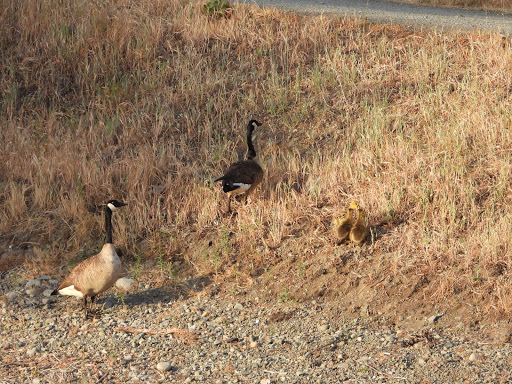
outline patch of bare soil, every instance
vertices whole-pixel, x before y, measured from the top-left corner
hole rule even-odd
[[[327,218],[316,231],[320,234],[315,240],[300,236],[304,231],[311,232],[311,224],[298,225],[293,236],[283,240],[277,247],[261,246],[249,259],[237,254],[235,243],[231,244],[234,250],[223,262],[215,272],[204,270],[200,271],[217,283],[211,295],[226,295],[241,294],[289,303],[309,302],[321,299],[347,319],[363,318],[385,326],[409,329],[418,329],[435,324],[447,327],[468,327],[481,331],[483,337],[494,342],[509,342],[511,331],[510,324],[503,316],[499,317],[486,307],[481,298],[466,291],[458,293],[455,299],[446,300],[438,296],[439,285],[444,283],[441,276],[412,268],[402,268],[408,260],[394,244],[393,237],[400,236],[400,223],[383,223],[371,227],[372,238],[360,247],[345,243],[339,244],[329,237],[329,222]],[[215,247],[218,240],[207,236],[199,240],[185,252],[190,254],[184,259],[192,259],[201,253],[203,258],[208,257],[204,250]],[[280,312],[273,315],[271,320],[277,322],[290,317],[292,313]]]

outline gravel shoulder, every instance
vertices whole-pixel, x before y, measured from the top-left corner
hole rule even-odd
[[[13,274],[7,274],[0,282],[3,293],[0,297],[0,383],[135,383],[139,382],[212,383],[336,383],[345,381],[359,383],[464,383],[489,383],[510,382],[512,350],[507,338],[495,343],[482,338],[480,326],[443,326],[442,318],[426,319],[421,327],[409,329],[379,322],[378,318],[347,318],[333,301],[315,300],[301,302],[266,300],[254,294],[222,295],[215,283],[203,285],[192,282],[176,286],[172,284],[154,287],[149,283],[133,284],[129,292],[121,293],[114,287],[97,301],[104,309],[101,319],[84,320],[79,299],[47,296],[57,280],[46,274],[30,280],[19,279]]]
[[[422,27],[430,29],[449,30],[482,31],[498,31],[508,34],[512,34],[512,15],[486,11],[437,7],[426,6],[373,0],[239,0],[243,3],[256,4],[264,8],[277,8],[287,11],[311,14],[332,14],[346,16],[355,16],[376,22],[393,23],[409,27]]]

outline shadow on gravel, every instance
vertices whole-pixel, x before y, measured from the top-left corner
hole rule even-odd
[[[109,296],[96,301],[100,306],[108,302],[111,302],[113,306],[124,304],[130,307],[160,303],[165,304],[171,303],[180,300],[186,300],[194,293],[200,292],[212,283],[211,279],[207,277],[199,277],[178,283],[146,290],[139,291],[132,294],[128,294],[121,299],[120,295]]]

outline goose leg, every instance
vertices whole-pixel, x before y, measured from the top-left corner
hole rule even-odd
[[[84,314],[84,318],[87,319],[89,314],[88,310],[87,301],[87,297],[88,296],[84,295],[83,302],[84,312],[85,310]]]
[[[226,213],[231,213],[231,199],[232,195],[230,193],[228,196],[227,210]]]
[[[92,306],[93,305],[95,300],[95,296],[91,296],[91,315],[95,318],[97,318],[101,317],[101,313],[96,308],[95,310]]]

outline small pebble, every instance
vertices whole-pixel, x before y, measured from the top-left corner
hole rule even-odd
[[[172,369],[172,365],[168,362],[161,362],[156,365],[157,370],[158,370],[162,372],[170,371]]]
[[[469,361],[474,362],[480,360],[481,360],[482,356],[480,354],[476,353],[472,353],[469,357]]]
[[[27,356],[34,356],[37,352],[38,354],[38,349],[34,347],[35,348],[28,349],[26,352]]]
[[[324,332],[322,331],[327,331],[329,329],[329,325],[327,324],[322,324],[318,326],[319,331]]]
[[[5,294],[5,295],[7,299],[7,300],[12,301],[18,297],[18,292],[12,291],[13,292],[9,292]]]

